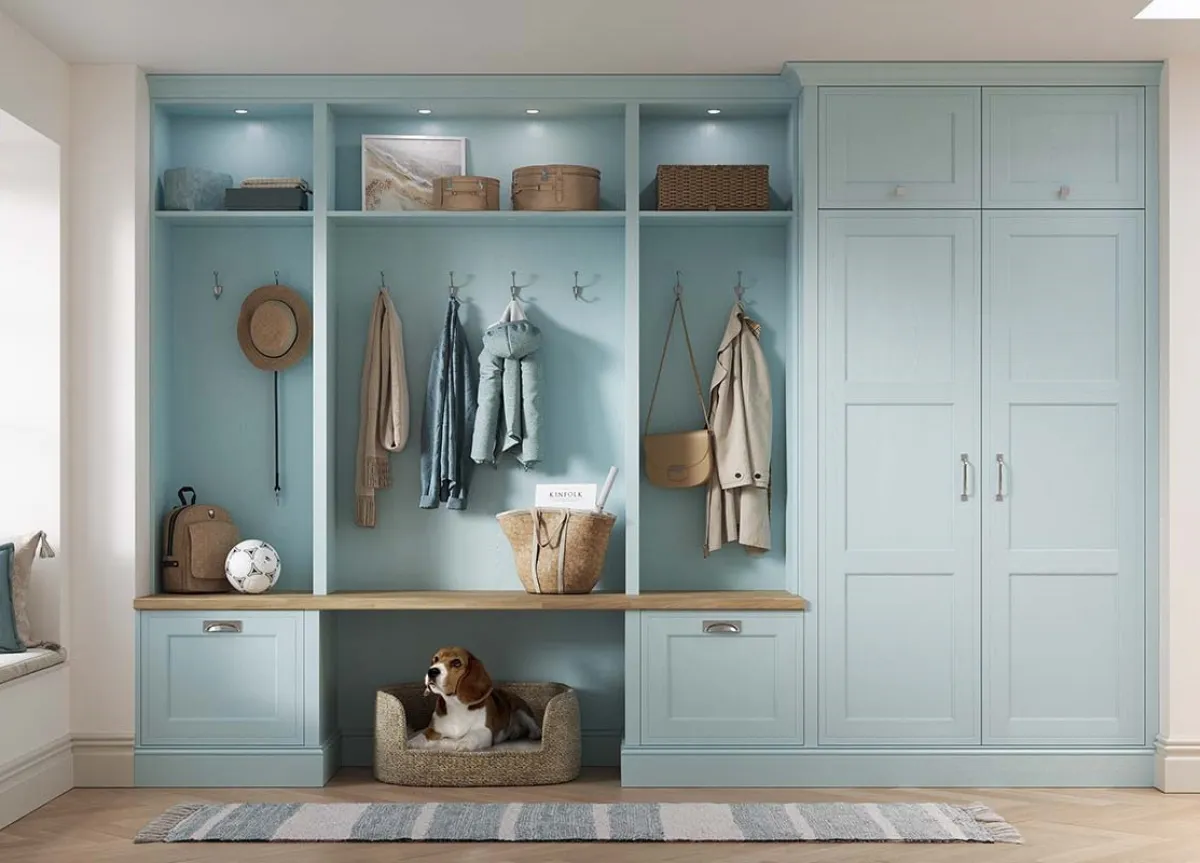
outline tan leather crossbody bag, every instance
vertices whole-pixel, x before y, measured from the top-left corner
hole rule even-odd
[[[665,488],[690,488],[706,484],[714,468],[712,436],[683,308],[681,292],[677,289],[655,382],[647,412],[643,435],[644,469],[647,477],[652,484]],[[651,416],[663,370],[675,318],[677,311],[680,318],[704,426],[701,430],[654,434],[649,433]]]

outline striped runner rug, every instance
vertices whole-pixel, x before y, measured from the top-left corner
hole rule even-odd
[[[173,807],[141,830],[134,842],[829,842],[1021,843],[1017,830],[984,804],[962,806],[939,803],[508,803],[319,803],[268,804],[242,803],[238,804],[184,804]]]

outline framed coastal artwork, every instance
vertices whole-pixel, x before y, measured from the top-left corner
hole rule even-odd
[[[458,137],[391,135],[362,135],[362,208],[366,211],[432,210],[433,181],[438,177],[466,174],[466,138]]]

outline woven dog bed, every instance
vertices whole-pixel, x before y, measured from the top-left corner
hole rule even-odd
[[[406,740],[428,726],[437,700],[425,695],[423,684],[405,684],[377,690],[374,749],[374,776],[380,782],[410,786],[444,786],[449,787],[542,785],[568,782],[579,776],[581,759],[580,716],[577,696],[571,688],[559,683],[505,683],[499,687],[521,697],[529,704],[542,727],[541,741],[517,740],[477,752],[450,752],[409,749]]]

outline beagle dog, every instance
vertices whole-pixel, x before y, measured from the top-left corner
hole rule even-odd
[[[458,646],[440,649],[435,655],[425,676],[426,694],[437,695],[437,703],[429,727],[410,738],[407,745],[411,748],[451,751],[479,751],[500,743],[524,737],[537,741],[541,736],[541,728],[529,705],[518,696],[493,687],[492,681],[482,662],[468,651]]]

